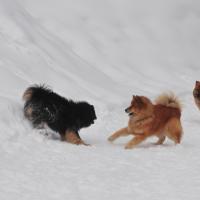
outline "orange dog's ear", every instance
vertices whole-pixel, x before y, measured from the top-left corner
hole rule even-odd
[[[135,100],[137,104],[137,107],[141,109],[142,108],[144,107],[144,102],[143,102],[141,97],[139,96],[135,96]]]

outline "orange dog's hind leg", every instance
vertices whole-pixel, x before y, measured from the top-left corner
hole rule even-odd
[[[179,144],[181,141],[182,135],[183,133],[181,123],[179,119],[174,118],[170,120],[168,124],[167,136],[172,140],[176,143],[174,144]]]
[[[134,148],[134,147],[142,142],[146,139],[146,136],[144,135],[138,135],[136,136],[130,141],[126,144],[125,149],[130,149]]]
[[[166,136],[160,136],[158,140],[155,144],[156,145],[162,145],[166,138]]]
[[[118,137],[125,136],[129,135],[127,126],[126,128],[123,128],[119,130],[113,134],[107,139],[111,142],[112,142],[118,138]]]

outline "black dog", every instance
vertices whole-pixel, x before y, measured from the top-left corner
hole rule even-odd
[[[94,121],[96,118],[94,107],[86,102],[74,102],[63,97],[55,93],[51,90],[45,86],[34,85],[34,86],[28,88],[24,93],[23,98],[25,101],[24,109],[24,113],[25,117],[31,121],[34,127],[40,127],[46,125],[53,130],[59,133],[62,140],[67,141],[74,144],[85,144],[81,139],[78,132],[82,128],[87,127],[94,123]]]

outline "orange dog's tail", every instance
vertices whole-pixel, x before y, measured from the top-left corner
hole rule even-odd
[[[170,107],[177,108],[181,113],[182,107],[182,105],[179,99],[171,92],[170,93],[166,93],[162,94],[156,98],[155,103],[158,104],[164,105]]]

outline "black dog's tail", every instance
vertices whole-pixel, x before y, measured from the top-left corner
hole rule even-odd
[[[46,94],[44,93],[50,93],[51,91],[47,86],[43,85],[34,85],[26,89],[22,97],[25,102],[29,101],[35,96],[41,96]]]

